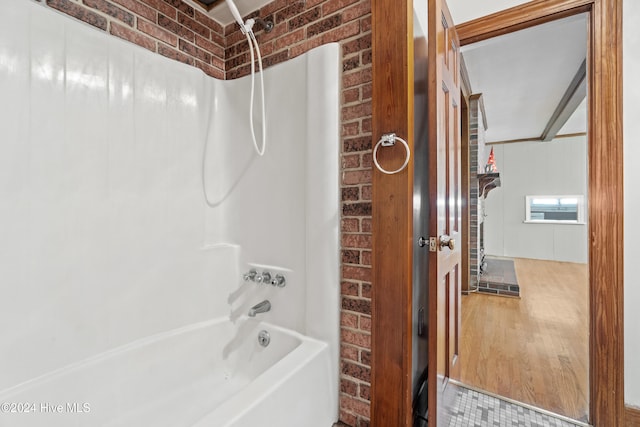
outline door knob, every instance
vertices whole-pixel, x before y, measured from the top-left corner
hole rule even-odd
[[[455,240],[450,237],[451,236],[445,235],[441,235],[439,241],[439,245],[440,249],[447,247],[451,250],[454,250],[455,246]]]

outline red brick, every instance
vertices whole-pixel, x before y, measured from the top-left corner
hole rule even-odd
[[[372,84],[368,83],[370,84],[364,84],[361,89],[362,91],[362,99],[364,100],[368,100],[372,99]]]
[[[362,32],[366,32],[371,31],[371,26],[372,19],[371,21],[371,16],[368,16],[361,19],[361,30]]]
[[[156,47],[156,42],[152,39],[126,26],[117,23],[112,21],[110,24],[110,33],[115,36],[126,40],[152,51],[155,51]]]
[[[323,16],[327,16],[332,13],[354,3],[359,0],[327,0],[322,6]]]
[[[341,326],[357,329],[358,327],[358,315],[355,314],[342,312],[341,315]]]
[[[89,10],[88,9],[69,0],[47,0],[47,4],[53,8],[102,30],[106,31],[108,23],[106,18],[96,13]]]
[[[366,283],[361,285],[361,296],[364,298],[371,298],[371,284],[366,284]]]
[[[202,12],[196,9],[195,12],[195,20],[209,28],[210,30],[215,32],[219,34],[223,34],[224,29],[219,23]]]
[[[371,35],[367,34],[354,40],[349,41],[342,44],[343,55],[347,55],[365,50],[370,49],[372,45],[371,42]]]
[[[345,410],[341,409],[340,411],[339,420],[347,426],[360,427],[358,426],[357,426],[358,420],[356,416],[352,414],[346,412]]]
[[[361,126],[363,134],[364,133],[368,133],[372,132],[372,120],[370,117],[362,119],[362,124]]]
[[[141,2],[147,5],[160,12],[168,17],[172,19],[176,19],[177,15],[177,9],[171,5],[168,4],[162,0],[141,0]]]
[[[178,15],[178,22],[182,25],[191,30],[195,33],[201,35],[202,37],[209,38],[210,36],[210,29],[204,25],[195,21],[195,20],[188,16],[184,14],[179,12]]]
[[[299,14],[304,10],[305,6],[304,2],[297,2],[280,9],[274,14],[274,23],[280,23]]]
[[[343,104],[345,104],[359,101],[360,95],[360,89],[358,88],[352,88],[354,89],[345,90],[343,91],[342,96],[343,100]]]
[[[371,116],[371,102],[366,102],[368,103],[364,103],[351,106],[347,106],[342,108],[342,119],[344,122],[360,118],[369,117]]]
[[[352,282],[347,281],[343,281],[341,284],[341,295],[352,296],[356,296],[356,297],[360,295],[360,288],[359,284]]]
[[[367,281],[367,282],[371,281],[371,268],[367,267],[360,267],[347,265],[343,265],[342,270],[342,277],[345,279],[355,280],[362,281]]]
[[[360,155],[358,154],[353,154],[349,155],[343,155],[343,160],[342,165],[343,169],[350,169],[359,168],[360,166]]]
[[[345,264],[360,264],[360,251],[358,250],[343,250],[341,251],[342,255],[342,262]]]
[[[137,26],[139,30],[151,36],[172,46],[175,47],[177,46],[177,36],[159,27],[155,24],[153,24],[141,19],[138,19]]]
[[[291,3],[291,0],[274,0],[263,7],[260,11],[260,16],[264,17],[270,15],[279,10],[285,7]],[[304,3],[308,6],[309,2],[300,1],[300,3]]]
[[[372,232],[371,219],[362,219],[362,232]]]
[[[184,1],[180,0],[164,0],[164,2],[171,5],[176,8],[176,9],[189,16],[190,17],[194,17],[194,8],[185,3]]]
[[[360,400],[356,398],[345,395],[340,395],[340,406],[347,411],[369,418],[370,416],[370,403]]]
[[[368,367],[349,362],[350,361],[341,361],[341,370],[344,375],[369,383],[370,381],[370,368]]]
[[[308,26],[307,31],[307,36],[310,38],[319,34],[324,33],[334,28],[339,27],[342,23],[342,15],[336,14]]]
[[[361,234],[353,234],[343,233],[342,238],[342,248],[354,248],[371,249],[371,235]]]
[[[320,17],[320,8],[316,7],[294,17],[288,21],[288,31],[292,31],[298,28],[300,28],[314,21]]]
[[[371,348],[371,335],[369,334],[358,332],[349,329],[341,328],[341,340],[342,342],[369,349]]]
[[[359,328],[364,331],[371,332],[371,317],[361,315],[360,317],[360,321]]]
[[[360,32],[360,26],[358,21],[356,21],[339,27],[335,29],[325,33],[322,38],[323,43],[328,43],[340,41],[349,37],[356,35]]]
[[[321,45],[323,40],[319,37],[314,38],[304,42],[295,46],[291,47],[290,52],[291,57],[295,57],[300,55],[312,49]]]
[[[371,67],[368,67],[357,71],[343,75],[343,87],[346,88],[371,82],[372,80],[372,71]]]
[[[347,171],[343,172],[343,177],[342,181],[344,185],[364,184],[368,184],[372,182],[371,175],[371,170],[363,170],[361,171]]]
[[[304,29],[299,29],[275,40],[275,49],[278,50],[283,48],[288,47],[301,41],[304,40],[304,36],[305,32]]]
[[[360,362],[367,366],[371,366],[371,353],[370,351],[362,350],[360,353]]]
[[[361,200],[369,201],[372,200],[372,186],[368,185],[364,185],[366,186],[362,186],[361,195]]]
[[[179,41],[179,49],[189,55],[205,63],[210,64],[211,62],[211,54],[202,49],[199,48],[181,39]]]
[[[134,22],[134,15],[113,4],[113,3],[106,0],[83,0],[83,3],[89,7],[93,8],[102,12],[116,19],[117,19],[131,27],[133,26]]]
[[[343,379],[340,380],[340,392],[343,393],[353,396],[356,396],[358,393],[358,386],[356,382],[349,380],[343,378]]]
[[[359,313],[370,315],[371,313],[371,301],[368,299],[362,299],[347,297],[346,296],[342,298],[342,309]]]
[[[340,357],[343,359],[355,361],[359,361],[359,350],[355,347],[349,345],[341,344],[341,346]]]
[[[194,42],[195,38],[195,34],[191,30],[170,19],[162,14],[159,14],[158,19],[158,24],[163,28],[181,37],[190,42]]]
[[[137,15],[138,15],[151,21],[155,22],[157,18],[157,11],[150,7],[145,5],[140,2],[136,0],[110,0],[124,7]]]
[[[267,41],[274,40],[283,36],[288,33],[288,27],[286,23],[279,23],[281,24],[276,24],[272,31],[268,33],[264,32],[260,33],[257,38],[258,38],[259,43],[263,43]],[[242,38],[246,41],[246,37]]]
[[[225,52],[223,48],[218,44],[213,42],[198,35],[195,35],[195,42],[197,46],[209,52],[213,55],[217,56],[219,58],[224,59]]]
[[[359,389],[359,396],[363,399],[368,401],[372,400],[370,398],[370,386],[369,386],[365,384],[360,384]]]
[[[359,231],[359,220],[354,218],[343,218],[341,221],[341,231],[345,232],[355,232]]]
[[[364,137],[350,138],[343,140],[343,152],[354,152],[367,151],[372,149],[372,143],[371,136],[366,136]]]
[[[372,252],[370,251],[362,251],[361,256],[361,261],[362,265],[366,265],[371,266],[372,264]]]
[[[343,21],[346,22],[362,17],[371,13],[371,3],[366,1],[350,7],[344,10],[342,14],[343,16]]]
[[[366,153],[362,155],[362,168],[370,169],[372,166],[372,153]]]
[[[194,65],[195,60],[191,57],[175,49],[169,47],[161,43],[158,47],[158,53],[166,57],[185,63],[190,65]]]

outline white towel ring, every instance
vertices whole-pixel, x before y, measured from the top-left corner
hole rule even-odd
[[[389,175],[398,173],[402,171],[408,165],[410,158],[410,149],[408,143],[403,139],[399,137],[394,133],[390,133],[388,134],[384,134],[374,147],[373,156],[373,160],[375,165],[381,172]],[[394,171],[389,171],[382,168],[378,162],[377,157],[377,152],[380,146],[386,147],[389,146],[394,146],[396,141],[400,141],[404,146],[406,150],[407,155],[405,161],[401,167]]]

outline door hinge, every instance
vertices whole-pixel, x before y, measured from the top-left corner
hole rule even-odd
[[[435,237],[430,237],[429,240],[429,251],[432,252],[437,252],[437,238]]]

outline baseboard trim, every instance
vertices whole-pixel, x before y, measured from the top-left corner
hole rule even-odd
[[[625,406],[625,427],[640,427],[640,408],[629,406]]]

